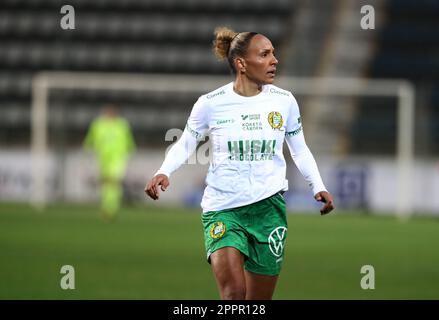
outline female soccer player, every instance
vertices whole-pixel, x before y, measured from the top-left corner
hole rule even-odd
[[[214,52],[219,59],[227,59],[235,77],[234,81],[200,97],[193,107],[182,136],[168,153],[161,167],[145,188],[145,192],[154,200],[159,199],[159,185],[164,192],[168,186],[171,173],[181,166],[193,152],[204,135],[209,134],[212,144],[213,154],[206,180],[207,185],[201,202],[207,259],[211,264],[222,299],[271,299],[282,264],[287,232],[286,206],[282,193],[289,188],[286,178],[286,164],[283,154],[283,143],[286,139],[294,162],[311,188],[315,199],[324,203],[320,211],[323,216],[334,209],[333,198],[324,186],[315,161],[305,142],[298,105],[291,92],[284,90],[273,85],[278,61],[275,56],[272,44],[268,38],[256,32],[235,32],[223,26],[215,30]]]

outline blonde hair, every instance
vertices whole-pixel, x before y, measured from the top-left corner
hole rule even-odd
[[[214,32],[215,38],[213,42],[213,50],[217,58],[220,60],[226,59],[228,56],[232,40],[238,35],[238,33],[226,27],[217,27]]]
[[[237,32],[227,27],[221,26],[223,27],[217,27],[214,32],[215,38],[213,42],[213,50],[216,57],[220,60],[228,59],[231,70],[236,73],[233,61],[236,56],[244,57],[246,53],[251,39],[258,33],[254,32]]]

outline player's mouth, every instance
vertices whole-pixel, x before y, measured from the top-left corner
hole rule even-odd
[[[269,71],[268,70],[267,75],[270,77],[274,77],[276,73],[276,69],[273,69]]]

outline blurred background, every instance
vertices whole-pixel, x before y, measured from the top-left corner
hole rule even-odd
[[[438,243],[439,181],[439,0],[343,0],[333,1],[301,0],[73,0],[68,3],[74,10],[74,30],[61,28],[63,0],[1,0],[0,9],[0,220],[1,273],[0,298],[217,298],[214,284],[204,260],[199,204],[204,186],[208,155],[206,146],[201,145],[195,159],[174,174],[171,187],[157,203],[147,200],[142,189],[159,167],[167,149],[178,136],[168,133],[170,129],[183,129],[192,107],[198,97],[233,79],[226,63],[217,61],[211,50],[214,28],[225,25],[237,31],[256,31],[270,38],[277,52],[279,85],[295,95],[301,110],[307,142],[316,159],[327,187],[333,193],[338,210],[332,222],[316,220],[319,207],[292,161],[288,159],[290,191],[286,194],[289,213],[297,213],[297,237],[291,245],[290,281],[280,286],[277,298],[439,298],[438,257],[430,249],[432,243]],[[124,181],[124,205],[117,221],[105,226],[97,217],[99,197],[98,168],[93,154],[83,149],[83,142],[91,122],[108,102],[117,105],[121,114],[130,124],[137,147],[131,156]],[[70,296],[59,288],[59,266],[70,259],[90,271],[87,284]],[[375,261],[386,273],[380,277],[389,281],[370,296],[358,288],[360,266]],[[177,257],[190,265],[203,280],[191,284],[185,273],[165,266]],[[352,257],[339,260],[326,260],[328,270],[305,276],[299,272],[312,272],[309,265],[318,264],[322,241],[329,259],[339,256]],[[371,11],[361,11],[363,6],[372,6],[374,15],[368,21],[370,29],[362,28],[361,20]],[[107,281],[117,290],[108,290],[95,276],[107,272]],[[177,231],[181,237],[162,239],[163,234]],[[116,274],[130,277],[115,283],[110,282]],[[112,266],[115,255],[122,259]],[[339,279],[347,276],[344,286]],[[339,247],[330,248],[331,241]]]

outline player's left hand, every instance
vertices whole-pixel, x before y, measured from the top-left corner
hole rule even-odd
[[[316,200],[322,202],[326,204],[320,209],[321,216],[327,214],[332,211],[335,207],[332,195],[329,192],[325,191],[320,191],[322,192],[318,192],[314,197]]]

